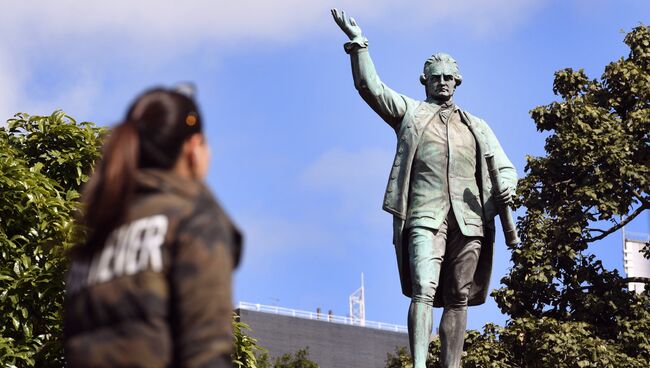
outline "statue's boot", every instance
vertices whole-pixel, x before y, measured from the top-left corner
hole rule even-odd
[[[408,323],[409,337],[410,347],[413,359],[413,368],[426,368],[426,362],[432,326],[432,321],[433,317],[432,312],[433,307],[426,303],[418,301],[412,301],[409,308]]]
[[[444,309],[440,325],[441,353],[441,362],[443,368],[461,368],[461,356],[462,354],[467,321],[467,306],[458,308],[446,308]]]

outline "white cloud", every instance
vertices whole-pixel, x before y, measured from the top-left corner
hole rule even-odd
[[[19,112],[26,112],[30,114],[49,114],[55,110],[61,109],[67,112],[73,111],[76,118],[83,119],[91,114],[102,91],[98,81],[90,70],[79,69],[69,76],[75,83],[68,83],[53,90],[44,89],[40,86],[30,85],[31,77],[26,64],[18,58],[0,58],[0,83],[3,87],[0,91],[0,124],[5,124],[7,119]]]
[[[478,36],[487,36],[511,30],[520,24],[527,21],[531,15],[545,4],[548,0],[492,0],[488,1],[480,0],[439,0],[437,1],[421,1],[410,15],[411,22],[416,25],[434,22],[441,22],[454,23]],[[443,27],[439,37],[453,37],[446,34]]]
[[[126,35],[117,42],[155,42],[146,46],[153,47],[162,40],[187,42],[191,45],[206,40],[212,41],[239,42],[246,39],[279,40],[299,38],[311,32],[316,24],[321,24],[328,16],[329,0],[281,0],[277,1],[251,0],[229,1],[187,0],[183,2],[164,0],[132,0],[92,1],[60,0],[55,2],[21,1],[3,7],[3,23],[1,27],[6,30],[17,29],[27,35],[53,40],[57,38],[82,37],[94,38],[106,36]],[[355,10],[371,8],[372,0],[349,2],[345,6]],[[188,44],[178,43],[175,47],[182,48]],[[385,7],[379,2],[379,9]]]
[[[0,88],[0,124],[4,125],[6,119],[10,118],[15,112],[14,108],[19,100],[19,96],[22,95],[23,81],[24,80],[23,73],[20,67],[16,64],[14,59],[7,57],[0,57],[0,85],[3,88]],[[0,55],[9,55],[6,49],[0,44]]]
[[[367,224],[373,225],[379,223],[383,225],[380,208],[389,170],[392,160],[392,153],[387,149],[368,148],[353,152],[337,148],[325,153],[306,169],[301,176],[301,180],[308,188],[333,193],[340,198],[341,211],[360,217]]]
[[[80,70],[73,75],[75,83],[66,85],[48,98],[30,101],[23,107],[23,111],[35,114],[48,114],[55,110],[60,109],[66,112],[74,112],[74,117],[82,120],[93,113],[91,110],[98,99],[101,92],[101,87],[93,75],[89,70]]]
[[[0,96],[0,114],[4,117],[34,107],[48,107],[64,103],[82,111],[90,110],[117,92],[122,85],[106,87],[102,79],[115,64],[122,65],[131,70],[149,72],[166,64],[203,45],[216,50],[216,59],[220,52],[251,48],[251,43],[286,44],[314,37],[314,33],[337,32],[329,14],[330,6],[345,9],[363,24],[382,24],[412,34],[412,29],[433,23],[452,22],[479,34],[514,26],[527,19],[545,0],[496,0],[487,2],[479,0],[415,0],[407,3],[384,0],[331,1],[327,0],[245,0],[233,1],[187,0],[182,2],[167,0],[137,0],[87,1],[69,0],[47,1],[11,1],[5,0],[0,13],[0,59],[0,81],[4,84]],[[58,73],[65,74],[66,84],[57,90],[33,96],[34,68],[49,62],[56,63]],[[76,95],[77,102],[68,104],[71,93]],[[87,73],[76,73],[76,69],[87,70]]]
[[[318,250],[327,248],[331,250],[332,245],[336,245],[333,236],[317,223],[312,223],[298,219],[288,219],[277,215],[267,216],[258,213],[248,215],[244,214],[238,218],[239,224],[245,231],[245,253],[243,258],[245,266],[253,268],[260,267],[269,267],[277,257],[284,257],[288,254],[292,254],[309,251],[318,253]]]
[[[5,30],[18,29],[49,38],[85,35],[92,37],[103,34],[124,34],[144,40],[177,39],[238,40],[247,38],[268,39],[279,39],[303,37],[324,24],[332,26],[328,11],[330,7],[339,7],[356,16],[362,22],[372,20],[394,23],[402,15],[415,16],[417,22],[434,22],[452,18],[454,22],[473,28],[485,29],[490,24],[517,23],[538,7],[543,0],[495,0],[491,1],[473,0],[460,1],[456,0],[419,0],[401,3],[385,0],[330,1],[326,0],[251,0],[229,1],[189,0],[181,2],[166,0],[131,0],[95,1],[59,0],[55,2],[22,1],[3,6],[2,26]]]

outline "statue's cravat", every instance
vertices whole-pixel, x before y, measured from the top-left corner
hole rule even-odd
[[[445,124],[448,120],[450,114],[453,110],[453,105],[454,107],[453,101],[449,100],[440,105],[440,114],[442,119]]]

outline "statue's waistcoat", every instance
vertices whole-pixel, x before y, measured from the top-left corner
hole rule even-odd
[[[408,248],[403,236],[404,225],[407,218],[408,208],[408,200],[412,163],[423,131],[427,125],[437,114],[439,107],[425,102],[418,102],[414,108],[408,109],[401,123],[396,130],[398,140],[396,153],[391,170],[384,198],[383,209],[394,215],[394,229],[393,240],[395,247],[402,288],[402,292],[407,296],[411,297],[411,283]],[[476,140],[477,156],[477,166],[476,171],[480,176],[478,182],[483,213],[484,239],[478,266],[470,292],[468,305],[475,305],[482,304],[486,299],[490,279],[494,237],[494,217],[496,213],[496,208],[491,196],[491,183],[483,155],[490,145],[499,142],[489,142],[485,132],[489,130],[486,123],[462,110],[459,110],[462,120],[469,128]],[[442,306],[442,301],[437,293],[434,306]]]
[[[384,198],[383,209],[402,220],[406,220],[408,209],[408,199],[412,165],[414,156],[423,131],[428,123],[433,119],[439,110],[438,106],[424,102],[419,102],[418,106],[411,111],[407,111],[397,131],[398,139],[397,148]],[[486,149],[485,144],[484,132],[482,132],[482,121],[460,110],[462,120],[469,127],[477,142],[478,157],[477,164],[477,171],[480,175],[479,186],[481,190],[481,197],[485,220],[490,221],[496,213],[495,207],[490,195],[491,185],[483,155]]]

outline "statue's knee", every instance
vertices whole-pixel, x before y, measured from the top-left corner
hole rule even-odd
[[[421,302],[429,305],[433,305],[433,302],[436,290],[436,283],[432,282],[414,282],[412,286],[413,286],[412,301],[415,302]]]
[[[434,298],[427,295],[416,295],[414,294],[411,299],[412,304],[413,303],[421,303],[433,307]]]
[[[457,288],[452,287],[445,291],[445,298],[444,303],[446,307],[453,308],[457,308],[455,309],[467,307],[469,295],[469,287]]]

